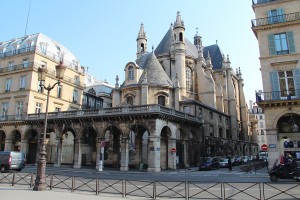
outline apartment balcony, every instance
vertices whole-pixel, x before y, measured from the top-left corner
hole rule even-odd
[[[297,21],[300,20],[300,12],[294,12],[296,13],[291,13],[287,14],[274,16],[270,17],[255,19],[252,20],[252,28],[258,27],[260,26],[273,25],[277,25],[282,23],[291,22]]]
[[[18,49],[17,49],[10,51],[6,51],[0,52],[0,60],[3,59],[14,56],[31,53],[36,53],[45,57],[57,63],[61,62],[61,58],[58,54],[47,51],[41,48],[41,46],[36,45],[34,46],[24,48]],[[75,63],[72,60],[71,62],[67,60],[64,59],[63,61],[64,65],[71,69],[75,70],[82,73],[85,71],[79,66]]]
[[[255,5],[260,4],[271,3],[269,2],[281,1],[279,0],[252,0],[252,4]]]
[[[261,107],[276,107],[283,106],[300,105],[300,90],[295,90],[291,91],[283,90],[285,91],[280,91],[264,92],[256,93],[256,103]]]
[[[29,63],[16,65],[13,65],[8,67],[0,68],[0,75],[7,73],[15,73],[16,71],[27,70],[31,70],[35,69],[37,70],[40,66],[41,68],[41,64],[36,63],[32,62]],[[85,83],[77,80],[72,77],[64,76],[64,80],[75,85],[79,87],[85,87]],[[51,69],[48,69],[48,73],[55,77],[56,75],[56,71]],[[7,92],[9,92],[8,90]]]

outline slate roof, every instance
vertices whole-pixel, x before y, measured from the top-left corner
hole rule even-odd
[[[163,38],[162,40],[154,51],[157,56],[161,54],[170,53],[170,47],[173,41],[173,36],[174,34],[173,29],[171,26],[170,28]],[[196,58],[198,57],[197,49],[189,40],[185,38],[186,54],[188,56],[190,56]]]
[[[172,81],[170,79],[159,62],[154,53],[155,52],[150,52],[152,53],[147,53],[138,59],[137,63],[140,67],[144,69],[144,71],[140,78],[139,82],[137,83],[141,84],[145,78],[145,74],[147,74],[147,81],[149,85],[154,86],[163,86],[172,87],[173,85]]]
[[[204,58],[206,58],[209,50],[209,52],[212,60],[213,68],[214,70],[222,68],[223,54],[218,45],[214,43],[214,45],[207,46],[203,48]],[[173,41],[173,36],[174,32],[172,27],[170,27],[170,28],[161,41],[155,50],[155,55],[158,56],[162,54],[170,53],[170,47]],[[186,55],[194,58],[198,58],[198,51],[195,45],[185,38]]]
[[[207,46],[203,48],[203,52],[204,58],[207,58],[208,52],[208,50],[212,61],[213,69],[214,70],[223,68],[222,67],[223,58],[223,54],[222,52],[217,44],[212,45],[208,46]]]

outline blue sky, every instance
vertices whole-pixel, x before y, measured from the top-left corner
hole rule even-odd
[[[109,83],[114,85],[116,75],[120,76],[120,82],[124,81],[124,68],[127,63],[136,59],[136,39],[141,23],[144,23],[148,41],[148,48],[150,52],[153,45],[155,49],[176,18],[176,12],[180,11],[186,30],[186,36],[192,43],[197,27],[202,38],[204,46],[215,44],[217,39],[218,44],[225,55],[229,54],[233,69],[240,67],[244,78],[244,89],[247,101],[255,99],[255,90],[262,89],[258,45],[256,38],[251,29],[251,19],[255,18],[251,5],[252,0],[237,0],[233,1],[217,0],[153,0],[149,1],[139,0],[77,0],[51,0],[47,1],[37,0],[31,0],[31,6],[26,33],[32,34],[41,32],[68,48],[80,61],[82,66],[89,67],[88,73],[102,80],[106,79]],[[24,36],[30,0],[10,0],[1,2],[0,6],[2,18],[0,36],[0,41],[5,41],[15,38]]]

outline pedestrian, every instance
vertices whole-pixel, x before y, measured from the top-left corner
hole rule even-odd
[[[232,166],[231,157],[229,155],[228,160],[228,167],[230,173],[232,170]]]

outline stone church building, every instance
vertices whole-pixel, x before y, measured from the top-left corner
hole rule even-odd
[[[50,100],[46,134],[47,142],[47,162],[59,166],[67,164],[79,169],[82,165],[93,165],[96,169],[100,168],[100,160],[104,160],[104,167],[115,167],[123,171],[141,167],[149,171],[158,172],[164,169],[174,169],[178,167],[198,166],[202,158],[210,156],[223,157],[229,155],[253,155],[258,153],[257,144],[253,143],[252,133],[254,129],[250,124],[243,88],[244,84],[240,68],[233,70],[228,55],[224,56],[217,44],[203,47],[201,36],[196,32],[192,43],[185,36],[185,25],[178,11],[175,21],[167,31],[156,49],[148,49],[146,33],[142,24],[138,33],[137,42],[136,60],[127,63],[124,68],[125,72],[125,79],[123,83],[119,83],[118,75],[113,89],[107,85],[90,86],[85,89],[75,81],[70,93],[70,97],[65,96],[69,93],[60,93],[59,99],[53,91]],[[26,96],[33,96],[32,100],[27,102],[40,106],[34,111],[23,111],[21,116],[14,116],[14,110],[1,113],[0,128],[0,150],[17,150],[25,152],[30,163],[36,163],[39,157],[40,144],[39,140],[43,135],[46,101],[46,94],[39,90],[37,77],[38,65],[29,69],[32,83],[36,88],[25,88],[20,96],[26,100]],[[58,62],[52,58],[58,52],[40,52],[37,45],[29,52],[21,52],[3,58],[3,67],[7,59],[22,58],[32,53],[33,62],[48,61],[47,68],[54,67]],[[10,93],[0,90],[0,102],[3,108],[6,102],[15,99],[14,93]],[[71,77],[63,77],[60,87],[65,88],[70,85]],[[79,67],[67,68],[77,73],[75,80],[81,79],[87,74],[76,71]],[[44,82],[55,81],[55,77],[50,74]],[[23,70],[14,70],[15,75],[22,75]],[[11,72],[4,72],[0,71],[0,75],[9,76]],[[59,109],[52,105],[60,105]]]

